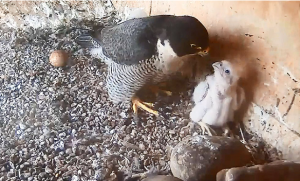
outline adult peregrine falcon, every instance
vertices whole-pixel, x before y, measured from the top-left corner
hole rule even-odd
[[[134,113],[137,113],[137,108],[139,107],[153,114],[158,115],[157,111],[151,109],[152,104],[143,102],[135,95],[138,90],[148,83],[155,84],[162,82],[170,75],[176,72],[182,64],[182,57],[188,55],[197,54],[202,56],[208,54],[209,44],[209,40],[208,31],[200,21],[193,17],[189,16],[157,15],[159,16],[154,16],[130,19],[114,26],[106,27],[91,31],[87,34],[80,35],[77,39],[77,43],[84,48],[91,48],[90,53],[105,62],[108,66],[108,72],[106,80],[106,85],[110,99],[115,103],[132,100]],[[154,88],[153,91],[158,91],[158,88]],[[172,93],[168,91],[163,91],[168,94]]]

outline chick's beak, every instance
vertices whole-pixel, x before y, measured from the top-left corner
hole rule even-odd
[[[214,69],[218,69],[220,64],[220,62],[216,62],[212,64],[212,65]]]

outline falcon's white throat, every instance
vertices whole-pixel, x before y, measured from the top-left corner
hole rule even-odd
[[[159,62],[155,65],[165,73],[168,74],[172,73],[176,71],[182,66],[184,62],[183,61],[174,51],[170,44],[169,40],[164,40],[162,45],[162,41],[158,39],[157,43],[157,47]]]
[[[103,62],[108,65],[108,64],[115,63],[110,59],[108,58],[103,54],[102,47],[97,47],[99,48],[94,48],[90,50],[90,52],[91,56],[92,56],[99,59]]]

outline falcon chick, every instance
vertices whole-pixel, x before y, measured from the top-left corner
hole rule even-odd
[[[137,108],[139,107],[158,116],[158,112],[150,108],[154,104],[142,102],[135,94],[138,90],[147,84],[157,84],[161,82],[166,81],[168,77],[177,71],[183,64],[183,56],[197,54],[203,56],[208,54],[209,44],[209,38],[207,30],[200,21],[193,17],[187,16],[160,15],[155,16],[136,18],[128,20],[116,25],[108,27],[104,27],[90,32],[77,38],[77,43],[84,48],[90,48],[90,52],[93,56],[102,60],[108,65],[108,71],[106,79],[106,86],[110,99],[115,103],[132,100],[134,113],[137,113]],[[150,87],[155,92],[162,91],[169,95],[172,92],[160,90],[156,87]]]
[[[195,105],[190,114],[190,118],[192,121],[197,123],[211,135],[210,128],[208,125],[212,126],[223,127],[225,126],[225,134],[229,133],[229,130],[226,125],[229,121],[233,121],[234,115],[234,111],[238,110],[245,99],[245,94],[243,88],[237,85],[237,82],[239,78],[231,63],[225,60],[212,64],[214,70],[214,74],[207,76],[205,80],[199,83],[196,87],[193,94],[193,100]]]

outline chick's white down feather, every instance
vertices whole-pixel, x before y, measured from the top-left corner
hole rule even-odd
[[[222,60],[224,61],[218,62],[213,64],[214,70],[214,74],[207,76],[205,80],[201,81],[196,87],[193,94],[193,100],[195,105],[190,113],[190,119],[195,122],[201,121],[207,124],[221,127],[225,125],[228,121],[232,121],[234,118],[234,112],[239,109],[241,105],[245,98],[244,90],[237,85],[238,76],[232,66],[228,61]]]

